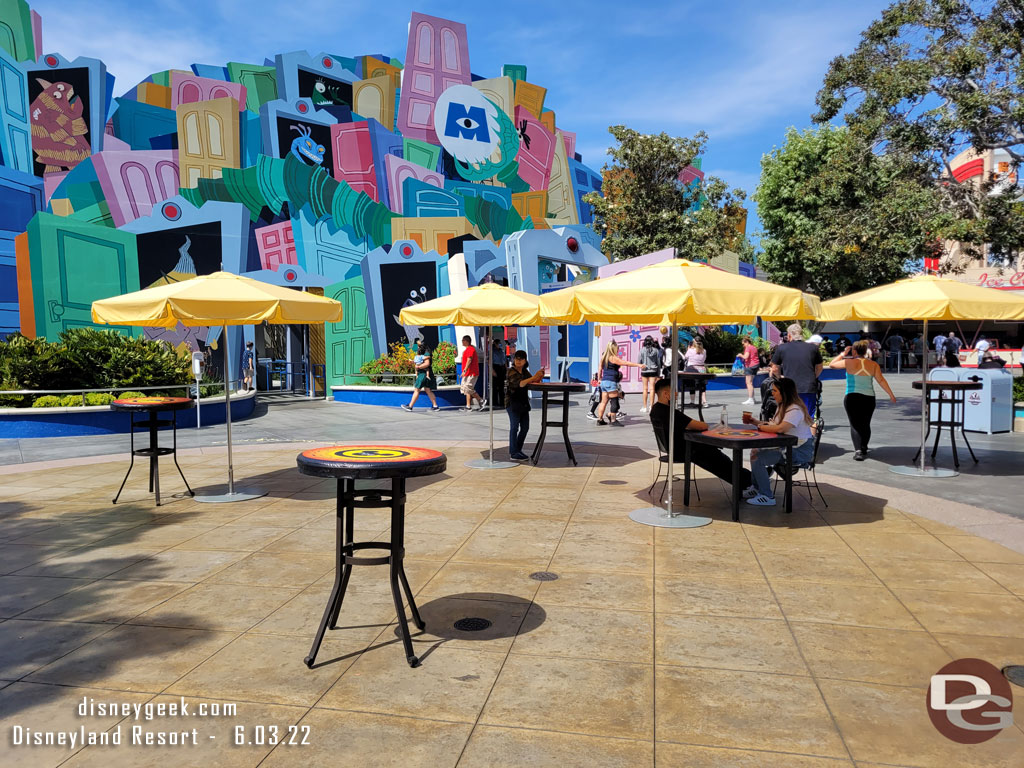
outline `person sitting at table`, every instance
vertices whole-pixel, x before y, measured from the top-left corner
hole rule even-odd
[[[814,455],[814,441],[811,429],[811,418],[793,380],[785,377],[775,380],[770,394],[778,406],[774,417],[769,421],[744,418],[745,423],[756,425],[760,432],[791,435],[799,439],[792,453],[792,461],[794,465],[811,461]],[[783,449],[753,449],[750,454],[753,485],[745,490],[743,494],[750,506],[772,506],[776,504],[769,473],[770,469],[785,457]]]
[[[695,443],[691,445],[691,462],[714,475],[727,483],[732,483],[732,460],[720,450],[708,445]],[[653,428],[660,436],[665,446],[669,445],[669,429],[671,389],[670,379],[662,379],[655,383],[655,402],[650,411],[650,418]],[[685,459],[684,431],[706,431],[709,427],[707,423],[690,418],[682,410],[677,408],[675,416],[674,431],[674,461],[681,463]],[[752,481],[750,471],[743,467],[741,471],[741,487],[748,487]]]

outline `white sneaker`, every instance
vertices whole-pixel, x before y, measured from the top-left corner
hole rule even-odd
[[[756,497],[759,493],[755,486],[750,486],[742,492],[742,496],[744,499],[748,499]]]
[[[645,407],[641,407],[640,412],[641,413],[647,413],[647,408]]]
[[[749,398],[742,402],[743,405],[754,405],[755,401],[751,398]]]
[[[752,498],[746,500],[747,505],[762,506],[776,506],[776,501],[774,497],[770,497],[762,494],[758,494]]]

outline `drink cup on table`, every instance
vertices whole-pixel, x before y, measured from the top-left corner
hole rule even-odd
[[[749,411],[743,411],[742,416],[742,422],[745,424],[749,424],[753,423],[752,412],[748,410]]]

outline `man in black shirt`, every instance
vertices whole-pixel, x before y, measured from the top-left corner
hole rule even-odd
[[[811,418],[815,417],[817,386],[817,380],[823,368],[823,360],[818,345],[806,343],[802,339],[802,329],[798,323],[788,326],[787,333],[789,341],[776,347],[772,357],[772,375],[777,378],[784,377],[794,380],[799,394],[806,407]]]
[[[691,449],[691,459],[693,463],[711,473],[727,483],[732,483],[732,460],[718,449],[702,444],[692,444]],[[655,402],[650,411],[650,418],[654,430],[660,434],[665,446],[670,445],[668,440],[670,412],[671,382],[667,379],[660,379],[655,386]],[[702,431],[709,429],[707,424],[690,418],[678,408],[675,415],[674,461],[681,463],[685,458],[684,435],[685,430]],[[752,486],[751,472],[744,467],[741,471],[741,488],[746,489]]]

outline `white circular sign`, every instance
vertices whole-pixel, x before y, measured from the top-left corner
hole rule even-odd
[[[436,135],[442,147],[458,160],[467,164],[484,163],[500,145],[500,127],[497,107],[485,97],[483,93],[472,86],[459,84],[450,87],[441,94],[436,103],[434,113],[434,124]]]

